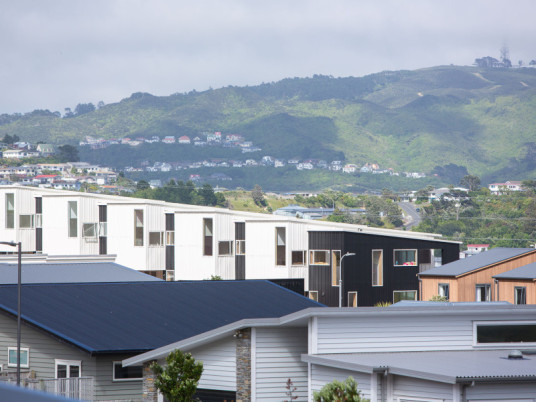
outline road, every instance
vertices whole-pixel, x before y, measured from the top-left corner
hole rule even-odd
[[[410,230],[413,226],[417,226],[421,221],[420,213],[416,211],[416,207],[412,203],[408,202],[397,202],[398,206],[403,210],[405,216],[405,220],[407,223],[403,226],[407,229]]]

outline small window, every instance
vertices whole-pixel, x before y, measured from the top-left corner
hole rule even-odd
[[[99,222],[99,236],[104,237],[108,236],[107,235],[107,222]]]
[[[383,286],[383,250],[372,250],[372,286]]]
[[[514,288],[515,298],[515,304],[526,304],[526,287],[516,287]]]
[[[310,265],[329,265],[329,251],[325,250],[311,250],[310,253]]]
[[[55,359],[56,374],[56,378],[60,379],[63,378],[78,378],[82,376],[81,371],[81,361],[76,361]]]
[[[497,343],[501,344],[524,343],[536,343],[536,322],[532,321],[533,322],[499,322],[475,323],[476,329],[476,344],[486,344]]]
[[[204,218],[203,221],[203,255],[208,256],[213,256],[213,222],[212,218]]]
[[[165,280],[168,281],[174,281],[175,279],[175,271],[173,270],[166,270],[166,275]]]
[[[232,248],[233,242],[231,241],[222,241],[218,242],[218,255],[221,256],[228,256],[233,254],[233,246]]]
[[[149,246],[161,246],[165,243],[163,243],[164,233],[162,232],[149,232]]]
[[[235,251],[236,255],[245,255],[245,240],[236,240],[236,246]]]
[[[286,265],[286,227],[276,227],[276,266],[282,266]]]
[[[19,228],[24,229],[29,229],[34,228],[34,215],[30,214],[23,214],[19,215]]]
[[[15,214],[14,197],[14,193],[7,193],[5,197],[5,211],[6,217],[5,222],[6,228],[11,229],[13,229],[15,224]]]
[[[38,228],[42,228],[42,214],[35,214],[35,227]]]
[[[301,250],[297,251],[292,251],[291,255],[292,259],[292,265],[295,266],[302,266],[306,265],[306,251],[304,250]]]
[[[357,307],[358,305],[358,292],[356,291],[350,291],[352,292],[348,292],[348,307]]]
[[[8,367],[17,367],[17,348],[15,347],[8,347]],[[20,351],[20,367],[23,368],[29,368],[29,348],[21,348]]]
[[[165,232],[166,240],[166,245],[168,246],[172,246],[175,244],[175,240],[174,231],[167,231]]]
[[[68,201],[68,237],[76,237],[78,236],[77,231],[78,226],[77,207],[77,201]]]
[[[442,297],[445,297],[448,301],[450,296],[449,293],[449,284],[447,283],[439,283],[438,286],[438,295]]]
[[[491,300],[491,286],[488,284],[477,284],[476,287],[476,293],[475,300],[478,302],[486,302]]]
[[[397,266],[416,266],[417,264],[417,250],[394,250],[394,261],[395,261],[394,265]]]
[[[393,294],[393,303],[396,303],[403,300],[416,300],[417,291],[394,291]]]
[[[309,294],[308,295],[310,299],[318,302],[318,291],[309,291]]]
[[[339,286],[340,281],[341,267],[341,251],[339,250],[333,250],[332,253],[332,286]]]
[[[134,381],[143,379],[143,368],[141,365],[137,366],[133,366],[123,367],[121,362],[113,362],[113,381]]]
[[[134,210],[134,246],[143,246],[143,241],[144,221],[143,210]]]
[[[86,238],[96,238],[97,236],[97,223],[84,223],[83,226],[83,237]]]

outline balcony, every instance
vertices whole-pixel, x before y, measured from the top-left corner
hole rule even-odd
[[[85,400],[90,401],[94,399],[94,377],[79,377],[77,378],[45,379],[39,379],[25,378],[21,379],[21,385],[27,388],[57,395],[72,399]],[[17,382],[10,376],[10,377],[1,380],[14,384]]]

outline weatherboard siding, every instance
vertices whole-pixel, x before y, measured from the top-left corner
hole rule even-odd
[[[531,401],[536,401],[536,388],[534,384],[513,383],[507,384],[477,384],[474,387],[470,386],[466,387],[466,398],[468,402],[477,401],[491,401],[495,400],[506,401],[516,401],[520,402]],[[515,395],[515,399],[511,398]]]
[[[311,364],[311,387],[312,393],[320,391],[323,386],[335,380],[343,382],[350,376],[357,382],[357,389],[363,393],[360,395],[366,398],[371,398],[371,387],[372,379],[370,374],[366,373],[361,373],[354,371],[334,368],[315,364]]]
[[[187,351],[197,360],[203,362],[203,371],[198,388],[203,389],[231,391],[236,391],[236,339],[230,336],[229,338],[215,342],[206,347],[201,347]]]
[[[423,380],[409,377],[395,375],[393,378],[393,395],[395,399],[398,398],[422,398],[426,400],[432,399],[444,402],[452,401],[453,395],[453,385],[432,381]]]
[[[503,279],[499,279],[498,287],[499,299],[502,301],[506,301],[510,303],[515,304],[515,287],[526,287],[526,304],[536,304],[536,281],[532,279],[522,280]]]
[[[122,355],[113,355],[97,356],[95,359],[95,371],[92,375],[95,379],[95,399],[99,401],[113,401],[117,400],[142,401],[142,389],[143,387],[142,380],[124,381],[113,381],[113,362],[119,362],[133,355]]]
[[[269,401],[281,401],[289,397],[285,394],[287,381],[290,377],[294,387],[298,388],[293,395],[298,396],[300,400],[307,400],[308,373],[307,364],[301,361],[301,355],[307,353],[307,328],[256,328],[256,333],[254,357],[256,361],[251,365],[255,367],[254,379],[256,400]]]

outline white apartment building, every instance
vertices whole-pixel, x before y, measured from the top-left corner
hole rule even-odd
[[[16,186],[0,186],[0,204],[4,209],[0,214],[0,241],[21,242],[23,253],[69,256],[114,255],[117,263],[169,280],[203,280],[217,275],[225,279],[280,279],[303,278],[306,291],[308,284],[308,242],[310,231],[341,231],[428,241],[438,241],[438,235],[374,228],[358,225],[313,221],[275,215],[243,212],[220,208],[170,203],[161,201],[51,189]],[[6,245],[0,245],[0,253],[13,253],[16,249]]]

